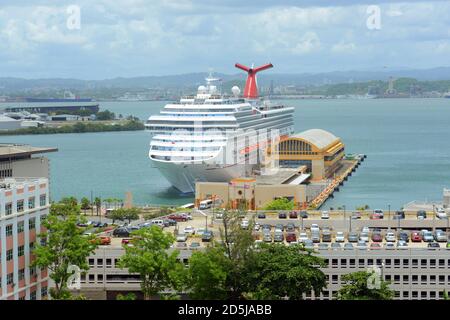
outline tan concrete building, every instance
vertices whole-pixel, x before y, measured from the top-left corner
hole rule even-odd
[[[317,181],[333,177],[334,173],[340,168],[340,162],[344,156],[344,151],[345,147],[340,138],[336,137],[331,133],[321,129],[312,129],[288,137],[282,140],[272,148],[273,150],[268,149],[268,158],[278,157],[280,166],[283,167],[297,167],[303,165],[307,166],[308,170],[312,175],[311,181]]]

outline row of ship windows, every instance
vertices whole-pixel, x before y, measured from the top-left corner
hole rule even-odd
[[[192,148],[186,147],[173,147],[155,146],[156,145],[152,146],[151,150],[170,151],[217,151],[221,148],[217,147],[190,147]]]
[[[25,209],[25,202],[22,198],[21,200],[17,200],[16,205],[16,212],[20,213],[24,211]],[[7,216],[12,214],[13,212],[13,203],[10,202],[5,204],[5,215]],[[30,209],[34,209],[35,207],[35,197],[31,197],[28,199],[27,208]],[[40,195],[40,200],[39,198],[40,206],[45,206],[47,201],[46,195],[44,195],[46,194]]]
[[[450,267],[450,259],[385,259],[325,259],[325,263],[332,268],[343,268],[350,267],[350,268],[371,266],[376,265],[381,267],[384,263],[384,268],[389,268],[393,267],[395,268],[406,267],[410,266],[414,268],[421,267],[427,267],[434,268],[437,266],[440,268]]]

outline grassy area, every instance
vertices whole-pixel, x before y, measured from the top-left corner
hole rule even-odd
[[[5,131],[0,131],[0,135],[19,135],[42,134],[74,133],[97,132],[122,131],[132,131],[143,130],[146,128],[142,122],[134,120],[125,120],[125,121],[113,124],[92,122],[77,122],[73,124],[69,124],[59,127],[42,127],[24,128],[15,130]]]

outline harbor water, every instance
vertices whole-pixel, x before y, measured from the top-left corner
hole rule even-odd
[[[346,146],[346,153],[364,153],[368,157],[337,193],[324,204],[324,208],[344,206],[349,210],[366,204],[373,208],[387,209],[388,205],[394,210],[413,200],[436,200],[442,198],[442,189],[450,186],[450,99],[371,99],[363,100],[332,99],[328,100],[287,100],[282,102],[295,107],[295,124],[297,132],[313,128],[320,128],[331,132],[342,139]],[[59,152],[46,154],[51,161],[51,190],[53,199],[57,200],[64,196],[90,197],[91,191],[95,196],[124,198],[125,192],[130,191],[135,204],[182,204],[192,201],[192,196],[180,196],[151,165],[148,156],[150,137],[146,131],[132,132],[112,132],[45,135],[1,136],[0,143],[23,143],[35,146],[57,147]],[[151,114],[158,112],[165,102],[100,102],[101,110],[107,109],[123,116],[132,115],[145,120]]]

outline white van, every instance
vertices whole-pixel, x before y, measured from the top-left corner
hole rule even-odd
[[[156,225],[162,228],[164,227],[164,221],[159,219],[155,219],[157,220],[153,220],[151,221],[152,225]]]
[[[211,208],[213,201],[210,199],[206,200],[204,200],[200,202],[199,209],[202,210],[208,209]]]

